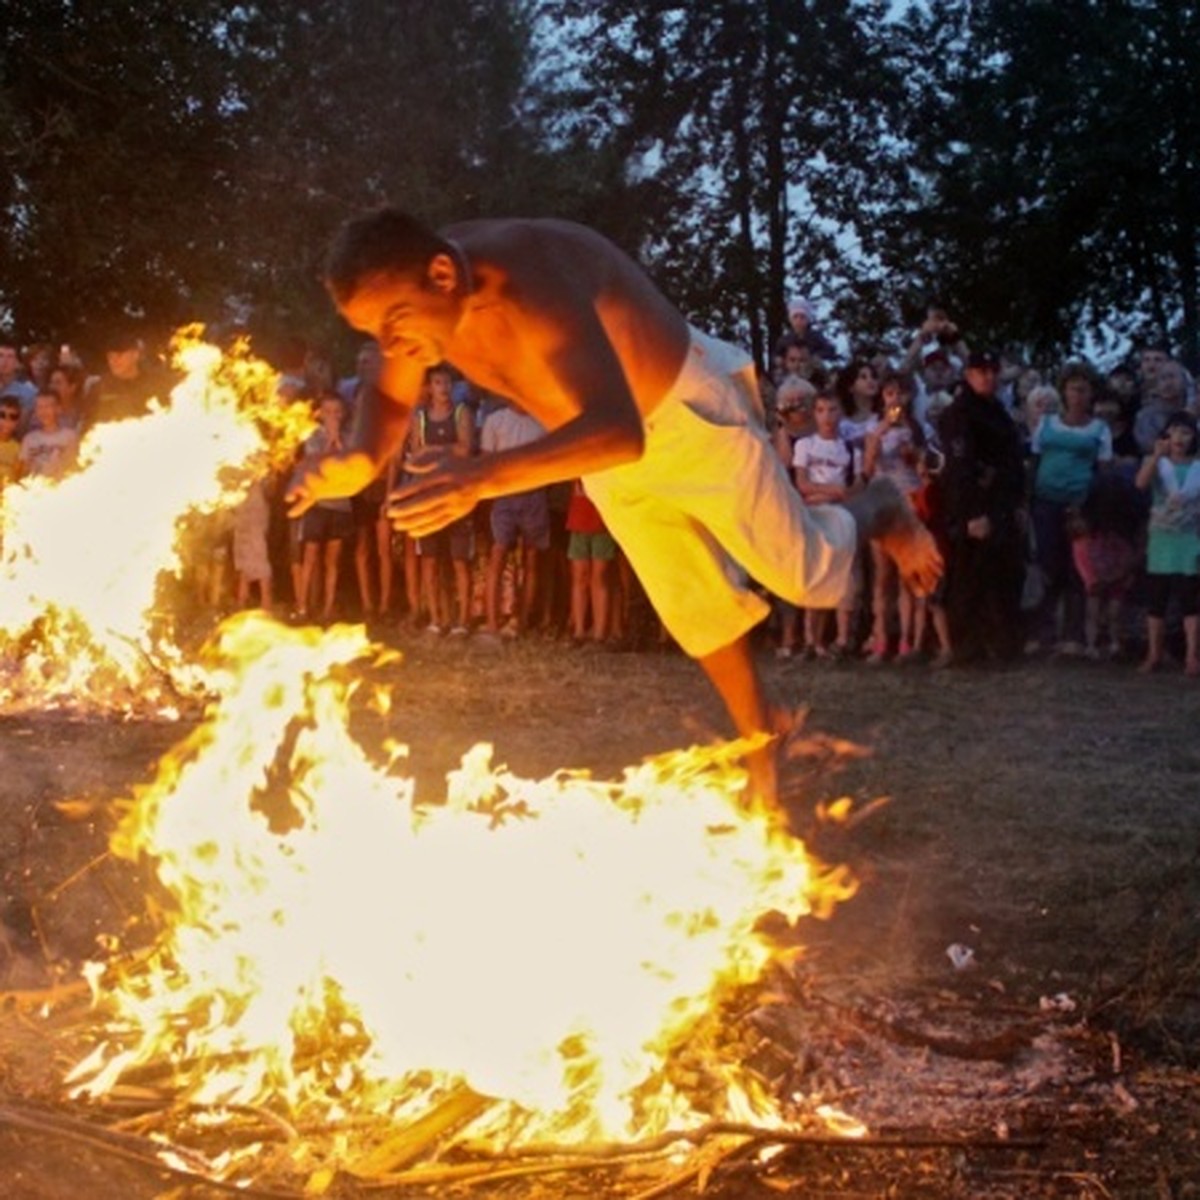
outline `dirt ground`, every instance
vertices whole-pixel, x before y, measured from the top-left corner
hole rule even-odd
[[[748,1052],[770,1057],[763,1072],[793,1089],[820,1090],[869,1125],[876,1144],[859,1148],[797,1143],[771,1159],[727,1160],[706,1179],[708,1196],[1118,1197],[1177,1200],[1200,1195],[1200,688],[1177,672],[1141,677],[1127,665],[1035,662],[1006,670],[932,671],[775,662],[764,647],[763,664],[777,699],[806,711],[804,752],[785,765],[782,791],[793,824],[825,862],[849,864],[862,885],[827,921],[779,933],[808,947],[799,964],[771,982],[773,1002],[737,1019],[761,1035]],[[108,803],[142,782],[187,726],[36,715],[0,717],[0,1195],[24,1200],[219,1194],[149,1169],[120,1145],[100,1146],[69,1125],[92,1115],[61,1096],[62,1049],[44,1031],[30,995],[73,982],[102,935],[138,926],[147,882],[105,854]],[[727,734],[721,711],[695,666],[677,654],[575,652],[560,642],[533,641],[491,647],[405,637],[389,730],[411,747],[419,794],[432,797],[468,746],[489,740],[499,761],[532,778],[569,766],[609,777],[645,756]],[[599,1175],[586,1183],[508,1184],[471,1195],[696,1195],[698,1178],[682,1179],[671,1193]],[[863,817],[844,826],[817,821],[817,804],[850,795]],[[106,800],[88,820],[69,820],[57,801]],[[843,740],[869,753],[836,753]],[[970,959],[956,968],[949,947]]]

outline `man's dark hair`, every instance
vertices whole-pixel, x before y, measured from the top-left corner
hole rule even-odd
[[[326,259],[325,282],[335,299],[340,302],[347,300],[367,276],[384,271],[422,274],[432,258],[439,253],[454,253],[450,244],[418,220],[394,208],[385,208],[350,220],[340,228],[331,245]]]

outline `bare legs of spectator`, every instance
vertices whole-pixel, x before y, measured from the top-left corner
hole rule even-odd
[[[1163,664],[1165,649],[1165,617],[1148,616],[1147,621],[1148,649],[1146,657],[1139,669],[1143,672],[1152,672]],[[1190,615],[1182,618],[1185,640],[1185,673],[1190,677],[1200,677],[1200,616]]]
[[[574,640],[583,641],[589,637],[589,617],[590,613],[590,639],[596,642],[602,642],[608,634],[612,589],[612,560],[576,559],[570,561],[571,595],[571,632]]]
[[[236,604],[239,611],[249,607],[251,590],[256,581],[259,586],[260,607],[266,612],[270,612],[273,604],[272,585],[272,580],[270,575],[255,581],[251,579],[243,573],[239,572],[237,579]]]
[[[373,572],[371,559],[375,544],[375,532],[371,525],[357,525],[355,529],[354,562],[361,612],[364,618],[370,618],[376,615]]]
[[[390,522],[383,516],[375,524],[376,551],[379,565],[379,601],[378,612],[381,617],[385,617],[391,612],[395,564],[393,557],[393,534]]]
[[[340,539],[327,541],[324,545],[323,564],[323,593],[322,620],[330,620],[334,616],[339,575],[339,568],[343,543]]]
[[[416,626],[421,620],[421,588],[420,559],[416,552],[416,539],[409,534],[402,534],[404,541],[404,554],[403,565],[405,594],[410,621]]]
[[[521,570],[518,585],[516,620],[516,632],[524,632],[527,628],[537,594],[539,567],[539,553],[534,547],[527,547],[522,543],[519,553]],[[510,550],[494,542],[489,552],[486,602],[487,610],[485,632],[495,634],[501,631],[501,588],[505,562]]]
[[[435,633],[447,629],[449,622],[448,607],[440,560],[432,548],[422,547],[426,552],[418,555],[420,575],[420,597],[424,610],[429,616],[429,631]]]
[[[321,589],[323,598],[321,614],[323,620],[331,620],[335,608],[342,543],[340,539],[322,543],[313,541],[305,542],[300,567],[300,582],[298,588],[297,615],[303,619],[309,616],[309,602],[314,591],[315,577],[319,566],[322,571]]]

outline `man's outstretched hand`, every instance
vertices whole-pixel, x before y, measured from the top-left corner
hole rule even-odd
[[[359,453],[324,457],[304,469],[285,494],[289,518],[299,517],[320,500],[352,496],[363,490],[373,480],[375,473],[374,465],[368,456]]]
[[[425,537],[447,526],[472,511],[482,497],[480,475],[476,460],[454,457],[406,460],[405,469],[413,478],[389,494],[386,509],[388,518],[395,529],[417,537]]]

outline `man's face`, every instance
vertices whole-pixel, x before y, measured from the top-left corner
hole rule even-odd
[[[947,359],[940,357],[935,357],[928,360],[925,364],[922,372],[924,381],[928,390],[933,391],[945,390],[952,385],[954,378],[954,369]]]
[[[17,373],[19,360],[15,347],[9,346],[0,346],[0,379],[7,381],[11,380]]]
[[[1182,407],[1186,399],[1186,388],[1181,365],[1172,359],[1165,359],[1159,366],[1154,376],[1154,381],[1151,390],[1164,405],[1171,407]]]
[[[977,395],[989,397],[995,395],[998,379],[998,370],[994,367],[987,366],[985,367],[967,367],[964,372],[964,376],[968,385]]]
[[[785,373],[793,375],[802,376],[810,365],[810,355],[806,348],[798,346],[789,346],[785,352],[783,362]]]
[[[1143,384],[1148,390],[1152,390],[1157,376],[1164,365],[1171,361],[1169,357],[1163,350],[1155,348],[1148,348],[1141,351],[1139,358],[1139,369]]]
[[[802,337],[805,334],[810,324],[808,314],[803,310],[797,310],[789,313],[789,321],[794,332]]]
[[[137,376],[139,368],[140,350],[136,347],[126,349],[106,351],[106,361],[109,371],[116,379],[131,379]]]
[[[354,327],[376,339],[384,358],[410,360],[414,366],[429,367],[448,359],[446,351],[462,313],[462,302],[455,289],[440,286],[419,277],[392,272],[380,272],[365,278],[354,293],[343,301],[335,301],[340,313]],[[434,262],[451,260],[439,254]]]

